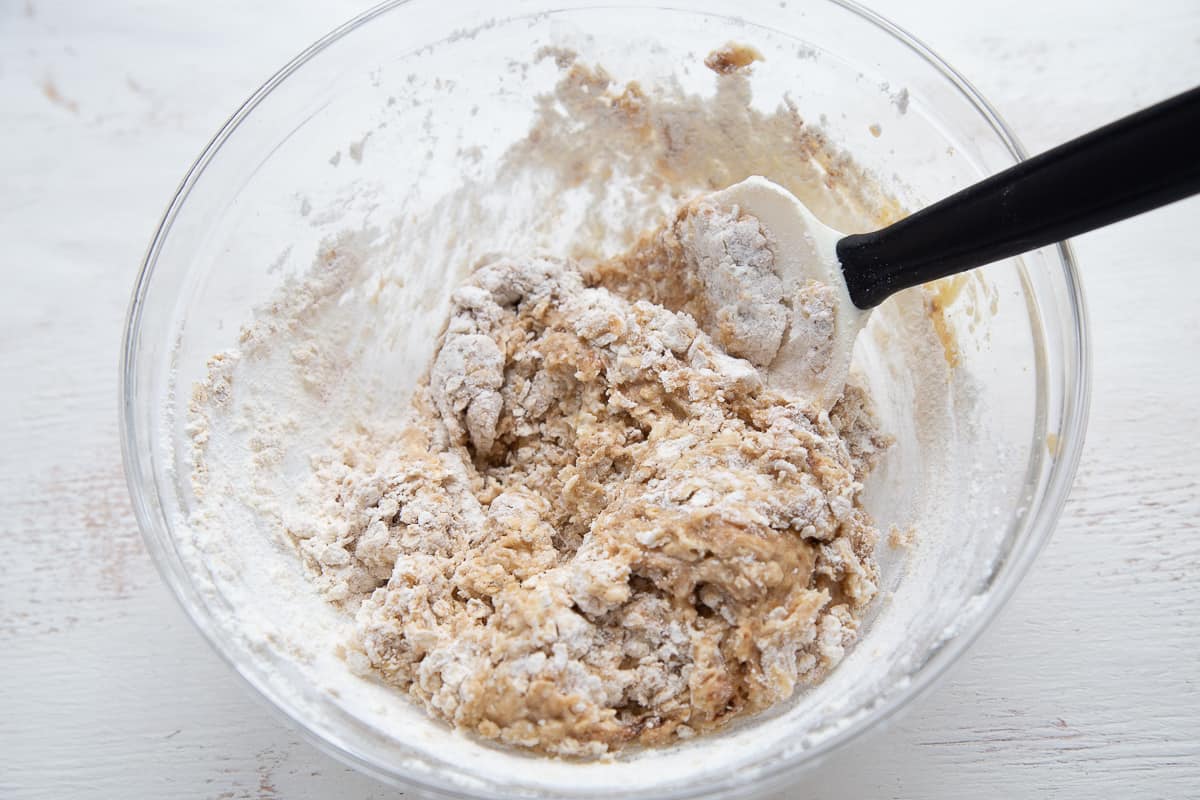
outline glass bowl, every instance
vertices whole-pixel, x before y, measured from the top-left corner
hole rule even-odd
[[[746,796],[784,787],[821,756],[903,707],[963,652],[1008,597],[1050,535],[1072,481],[1083,442],[1088,392],[1087,320],[1069,247],[1048,247],[929,288],[905,292],[882,306],[856,349],[856,370],[874,392],[884,426],[898,441],[866,488],[867,506],[894,541],[879,545],[883,589],[859,643],[827,680],[771,712],[665,750],[632,752],[592,763],[553,759],[488,746],[429,720],[397,694],[349,676],[334,690],[325,678],[341,663],[332,654],[296,656],[277,646],[288,598],[273,596],[280,578],[237,549],[270,536],[264,521],[243,507],[244,527],[229,532],[227,559],[219,569],[193,538],[187,404],[211,354],[237,346],[237,332],[288,278],[300,277],[322,241],[348,228],[382,230],[393,336],[379,345],[383,376],[369,396],[402,406],[437,335],[448,289],[483,252],[562,248],[596,226],[581,210],[587,182],[531,171],[498,183],[512,149],[570,162],[570,140],[527,137],[535,117],[567,113],[549,97],[571,62],[606,66],[617,86],[635,79],[644,90],[711,96],[716,77],[701,65],[705,54],[730,40],[754,45],[764,58],[730,96],[764,115],[791,115],[797,128],[820,128],[828,147],[849,153],[882,194],[871,215],[832,202],[825,220],[847,228],[871,226],[905,208],[917,208],[1024,157],[1013,135],[972,87],[916,39],[862,7],[832,0],[699,1],[674,10],[631,2],[513,1],[500,16],[491,3],[410,1],[385,3],[329,34],[277,73],[236,112],[187,173],[148,250],[130,307],[121,364],[123,448],[129,488],[149,551],[195,625],[235,670],[319,745],[344,761],[415,794],[443,797]],[[829,185],[782,174],[772,153],[738,155],[605,210],[614,219],[634,208],[648,224],[680,196],[733,181],[752,167],[813,201],[855,166],[833,159],[821,164]],[[292,481],[323,430],[317,413],[287,445],[279,480]],[[469,184],[474,201],[453,209],[438,203]],[[611,250],[629,237],[614,227],[593,237]],[[545,208],[556,209],[555,226],[545,226]]]

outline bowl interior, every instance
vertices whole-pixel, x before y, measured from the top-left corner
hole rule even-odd
[[[656,798],[766,786],[899,706],[959,652],[1016,582],[1050,529],[1081,442],[1083,351],[1078,292],[1063,251],[1048,249],[890,300],[876,315],[856,351],[856,370],[873,391],[885,428],[898,441],[867,488],[868,505],[883,530],[916,531],[912,545],[878,548],[885,585],[860,643],[831,677],[773,712],[674,748],[588,763],[549,760],[489,747],[432,721],[398,694],[351,675],[334,653],[306,646],[345,622],[316,596],[279,535],[270,501],[285,505],[312,454],[325,444],[331,412],[351,406],[401,410],[431,352],[454,284],[487,253],[547,252],[586,259],[617,251],[683,197],[758,173],[788,186],[837,228],[862,231],[1015,162],[1018,153],[985,106],[912,42],[857,9],[831,2],[742,2],[732,18],[727,3],[701,2],[679,11],[627,3],[513,2],[501,19],[483,3],[438,4],[418,0],[378,8],[313,47],[273,79],[231,120],[190,173],[149,253],[131,315],[124,369],[127,464],[140,520],[160,567],[199,626],[244,678],[336,753],[398,785],[480,796],[615,794],[633,788]],[[188,403],[213,353],[239,349],[239,329],[272,303],[285,281],[304,281],[321,247],[350,255],[355,265],[333,304],[317,312],[331,319],[372,319],[377,336],[331,341],[331,350],[352,361],[343,384],[305,393],[295,364],[265,360],[233,381],[238,390],[294,408],[295,421],[278,439],[280,474],[270,487],[231,487],[225,510],[237,521],[220,552],[198,548],[193,532],[205,505],[192,493]],[[749,78],[718,78],[702,64],[707,52],[731,40],[753,45],[764,56]],[[608,103],[632,81],[657,103],[654,124],[669,133],[637,148],[643,119]],[[231,428],[210,453],[211,470],[247,459],[256,431]],[[307,629],[293,627],[297,607],[305,609]],[[861,191],[842,186],[862,169]]]

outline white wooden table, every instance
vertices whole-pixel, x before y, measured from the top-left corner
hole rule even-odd
[[[157,576],[144,550],[126,498],[117,437],[117,357],[123,313],[144,247],[182,172],[229,113],[261,80],[313,39],[363,8],[363,0],[163,1],[0,0],[0,515],[0,798],[386,798],[397,794],[318,753],[254,700],[194,631]],[[1194,199],[1076,241],[1093,323],[1095,380],[1090,431],[1079,477],[1056,536],[1001,618],[940,684],[890,727],[853,743],[812,774],[800,797],[1195,797],[1200,795],[1200,360],[1200,200]],[[875,0],[879,10],[924,38],[991,98],[1034,152],[1200,81],[1200,1],[1188,0]]]

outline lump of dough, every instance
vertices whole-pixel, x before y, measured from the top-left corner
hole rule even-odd
[[[484,457],[490,452],[496,436],[496,427],[502,406],[502,399],[499,390],[503,383],[504,357],[494,339],[481,334],[449,334],[439,351],[430,374],[430,384],[434,389],[432,396],[445,425],[455,439],[461,439],[466,433],[477,456]]]
[[[788,310],[784,303],[784,283],[775,268],[775,259],[763,230],[756,218],[739,215],[738,210],[699,203],[677,220],[676,229],[690,267],[699,283],[700,299],[704,312],[700,320],[702,327],[728,354],[747,359],[757,366],[766,366],[773,360],[781,345],[788,326]]]

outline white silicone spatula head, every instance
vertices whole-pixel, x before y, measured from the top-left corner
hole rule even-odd
[[[712,195],[712,200],[721,205],[735,207],[757,219],[771,241],[777,271],[785,286],[785,297],[790,304],[792,316],[787,337],[768,369],[768,381],[774,387],[790,391],[828,407],[842,394],[850,364],[854,341],[870,312],[858,309],[850,298],[835,248],[843,234],[823,224],[787,190],[761,176],[754,176]],[[832,300],[831,319],[817,319],[821,315],[802,299],[813,282],[830,288],[824,296]]]

